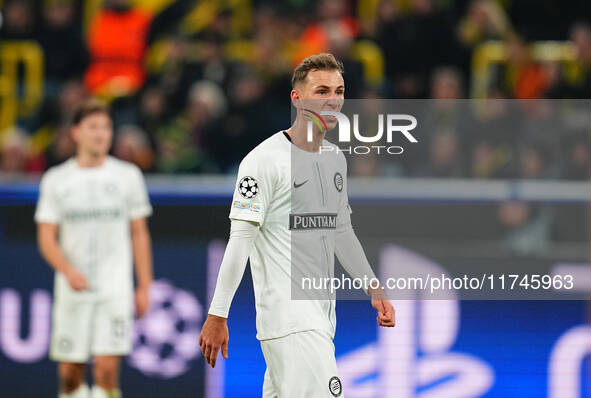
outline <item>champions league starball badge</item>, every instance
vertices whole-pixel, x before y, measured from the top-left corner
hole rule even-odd
[[[254,198],[258,192],[258,183],[253,177],[247,176],[241,179],[238,185],[238,189],[241,196],[247,199]]]

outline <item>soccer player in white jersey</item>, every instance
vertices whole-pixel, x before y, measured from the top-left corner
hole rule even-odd
[[[112,123],[107,108],[98,102],[90,101],[82,106],[75,115],[71,132],[77,146],[76,156],[47,171],[42,178],[35,217],[38,227],[38,244],[42,256],[55,271],[53,316],[50,358],[58,362],[60,398],[117,398],[121,396],[118,384],[120,357],[131,351],[131,331],[134,309],[140,318],[146,313],[149,303],[148,291],[152,280],[151,243],[146,219],[152,212],[141,170],[134,165],[108,156],[113,134]],[[84,381],[85,364],[94,358],[92,390]],[[138,284],[134,298],[133,281],[133,262]]]
[[[293,72],[291,100],[297,111],[295,122],[288,130],[279,132],[262,142],[243,159],[240,166],[230,214],[231,224],[230,237],[219,272],[214,296],[200,336],[201,349],[208,363],[215,368],[218,351],[227,359],[229,334],[226,320],[231,302],[242,277],[249,256],[255,293],[257,334],[267,366],[263,386],[263,397],[293,398],[344,397],[337,371],[333,341],[335,330],[334,300],[301,300],[293,297],[294,270],[331,275],[335,254],[347,272],[355,278],[375,277],[351,225],[346,178],[346,159],[324,137],[326,130],[314,127],[312,141],[307,136],[306,101],[311,100],[315,111],[340,110],[344,97],[343,65],[330,54],[318,54],[304,59]],[[394,309],[378,288],[365,290],[372,296],[371,304],[378,312],[377,321],[380,326],[392,327],[395,323]],[[328,131],[336,126],[336,118],[326,117]]]

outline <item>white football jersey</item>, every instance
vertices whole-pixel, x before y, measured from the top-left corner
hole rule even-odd
[[[133,259],[130,232],[130,220],[151,216],[152,211],[143,177],[139,167],[109,156],[101,166],[88,168],[79,167],[76,160],[72,158],[46,172],[41,180],[39,197],[35,217],[36,223],[45,222],[59,225],[59,245],[68,262],[85,276],[90,286],[89,290],[78,292],[72,290],[63,274],[56,272],[54,290],[56,301],[67,300],[95,300],[120,297],[133,297]]]
[[[341,225],[348,225],[350,221],[350,208],[348,204],[346,176],[347,170],[345,157],[336,151],[334,145],[325,140],[322,148],[334,150],[317,153],[307,152],[292,144],[286,133],[278,132],[261,143],[244,158],[240,166],[230,214],[231,219],[251,221],[260,224],[260,229],[250,255],[250,262],[255,294],[256,308],[257,338],[261,340],[281,337],[295,332],[309,330],[323,330],[334,336],[336,322],[334,297],[318,291],[303,289],[300,283],[304,277],[325,278],[333,276],[335,231]]]

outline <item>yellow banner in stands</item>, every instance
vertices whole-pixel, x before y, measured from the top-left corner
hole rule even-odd
[[[33,41],[5,41],[0,44],[0,69],[2,73],[0,77],[0,128],[5,128],[13,125],[18,116],[28,117],[36,110],[42,99],[43,93],[43,78],[44,60],[43,53],[38,43]],[[19,81],[18,70],[20,64],[23,69],[23,82]]]

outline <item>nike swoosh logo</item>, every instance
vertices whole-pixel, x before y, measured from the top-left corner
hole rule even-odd
[[[309,181],[307,180],[305,180],[305,181],[299,184],[297,184],[294,180],[294,188],[298,188],[305,184],[305,183]]]

